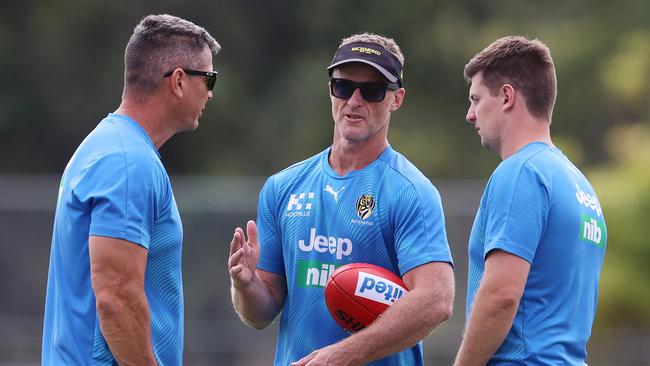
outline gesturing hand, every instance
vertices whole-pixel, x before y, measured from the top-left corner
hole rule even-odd
[[[249,220],[246,227],[248,240],[245,239],[244,232],[240,227],[236,228],[231,243],[228,264],[229,271],[232,281],[234,287],[239,289],[245,287],[250,284],[255,274],[256,267],[259,260],[260,250],[258,241],[256,224],[253,220]]]

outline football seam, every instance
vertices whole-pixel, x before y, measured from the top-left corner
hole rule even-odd
[[[410,291],[408,287],[404,282],[403,278],[382,266],[376,265],[358,265],[353,268],[347,268],[343,271],[336,274],[336,276],[331,276],[332,279],[350,270],[363,271],[364,269],[374,275],[376,275],[392,282],[398,285],[403,287],[405,290]],[[394,275],[396,279],[399,279],[399,283],[395,280],[390,278],[386,278],[369,271],[373,271],[377,268],[372,267],[375,266],[385,270],[390,273]]]

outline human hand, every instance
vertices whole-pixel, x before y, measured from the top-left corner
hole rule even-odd
[[[244,232],[240,227],[236,228],[231,243],[228,263],[228,267],[233,286],[238,289],[245,287],[250,284],[254,277],[257,264],[259,260],[260,250],[258,240],[256,223],[252,220],[249,220],[246,227],[248,240],[245,239]]]
[[[339,344],[335,344],[317,350],[297,361],[291,363],[291,366],[329,366],[333,365],[342,366],[351,366],[356,364],[353,361],[353,355],[347,353],[338,347]]]

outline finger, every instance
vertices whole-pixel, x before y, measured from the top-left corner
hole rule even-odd
[[[251,220],[250,219],[247,223],[248,244],[252,246],[250,247],[256,248],[259,246],[258,241],[258,234],[257,227],[255,221]]]
[[[234,287],[236,288],[240,288],[245,286],[249,282],[244,274],[244,268],[242,265],[238,265],[233,267],[230,271],[231,282]]]
[[[230,268],[230,275],[233,279],[240,280],[239,275],[243,270],[243,266],[238,264],[239,265],[234,266]]]
[[[243,229],[241,227],[237,227],[235,230],[235,233],[239,234],[239,237],[244,241],[246,240],[245,237]]]
[[[243,229],[241,227],[237,227],[235,232],[238,236],[240,238],[241,247],[243,248],[247,248],[248,246],[248,244],[246,236]]]
[[[297,361],[292,363],[291,366],[303,366],[305,365],[315,357],[317,353],[317,351],[315,351],[310,354]]]
[[[242,247],[241,244],[242,240],[241,239],[242,236],[238,233],[237,229],[241,229],[240,228],[236,228],[231,241],[230,248],[230,256],[240,248]]]
[[[234,253],[229,257],[228,264],[228,268],[231,268],[241,263],[242,257],[244,254],[244,250],[245,249],[241,248]]]

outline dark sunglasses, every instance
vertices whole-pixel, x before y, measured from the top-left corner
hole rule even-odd
[[[212,91],[215,85],[217,72],[215,71],[210,72],[208,71],[200,71],[189,69],[181,68],[186,74],[191,75],[198,76],[202,76],[206,77],[206,84],[209,91]],[[169,71],[162,76],[167,77],[172,76],[172,74],[175,69]]]
[[[350,80],[332,77],[330,80],[330,88],[332,95],[338,98],[347,99],[351,97],[356,89],[359,89],[362,97],[368,102],[379,102],[384,100],[387,90],[395,90],[399,89],[399,83],[369,82],[355,82]]]

